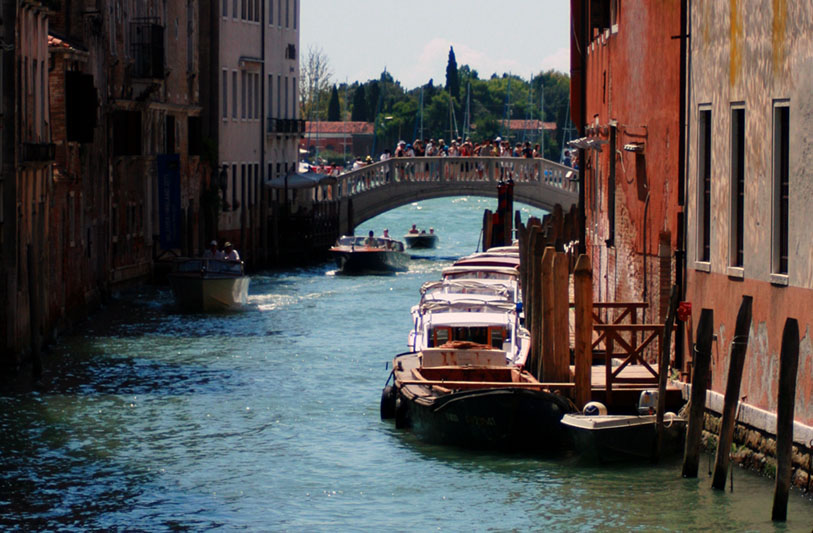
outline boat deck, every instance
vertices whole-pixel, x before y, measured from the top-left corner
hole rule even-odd
[[[628,365],[619,373],[619,377],[625,380],[633,381],[633,383],[615,383],[612,388],[610,402],[607,401],[605,375],[605,365],[593,365],[591,381],[592,387],[591,399],[605,404],[611,412],[636,408],[641,392],[645,390],[657,389],[657,384],[651,374],[641,365]],[[682,396],[681,388],[667,382],[666,404],[668,410],[677,411],[684,402]],[[574,373],[575,367],[571,365],[570,370]]]

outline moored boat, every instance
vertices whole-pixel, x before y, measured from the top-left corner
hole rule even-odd
[[[410,428],[419,439],[432,443],[457,445],[471,448],[541,452],[558,451],[567,446],[568,434],[560,423],[562,416],[574,409],[566,398],[545,389],[533,376],[515,365],[506,365],[504,351],[476,345],[461,347],[428,348],[416,353],[401,354],[394,359],[393,386],[385,388],[382,398],[382,417],[386,418],[388,414],[395,418],[397,427]]]
[[[177,305],[185,311],[222,311],[239,309],[246,304],[250,278],[245,274],[243,261],[230,261],[218,259],[191,258],[176,260],[173,271],[167,276]]]
[[[561,423],[569,432],[576,450],[585,460],[601,463],[608,463],[652,459],[656,453],[657,439],[657,418],[655,414],[607,414],[603,405],[597,402],[592,402],[586,405],[582,413],[569,413],[563,417]],[[686,426],[686,419],[672,412],[664,412],[664,431],[661,454],[665,456],[676,454],[683,449]],[[650,390],[641,394],[647,394],[651,396]]]
[[[342,236],[330,250],[338,269],[344,273],[383,272],[407,271],[409,256],[404,252],[404,243],[387,237],[372,238],[370,237]]]

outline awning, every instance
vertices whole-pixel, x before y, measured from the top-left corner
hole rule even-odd
[[[295,173],[284,176],[280,176],[269,181],[267,185],[273,188],[283,189],[286,188],[293,189],[312,188],[321,185],[335,184],[338,181],[336,177],[331,176],[314,172],[307,172],[305,173]]]

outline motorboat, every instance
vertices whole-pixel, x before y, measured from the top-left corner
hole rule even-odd
[[[172,272],[167,275],[177,305],[185,311],[202,312],[236,310],[246,305],[250,277],[245,275],[244,262],[204,258],[179,258],[174,263]]]
[[[409,256],[404,250],[403,242],[387,237],[342,236],[330,250],[338,269],[344,273],[385,272],[405,271],[408,267]]]
[[[439,238],[431,228],[429,234],[424,230],[419,231],[416,229],[410,231],[404,235],[404,241],[409,249],[429,249],[436,248]]]
[[[564,415],[574,410],[572,403],[565,397],[549,390],[529,373],[517,366],[506,364],[505,351],[488,346],[460,342],[398,355],[393,361],[392,384],[385,387],[381,399],[381,418],[394,418],[397,428],[408,428],[420,439],[426,442],[474,448],[546,453],[560,451],[569,446],[569,434],[559,422]]]
[[[611,463],[624,461],[649,460],[653,458],[657,450],[657,416],[651,408],[639,408],[639,413],[617,414],[608,414],[605,406],[598,402],[589,402],[581,413],[569,413],[563,416],[561,423],[569,431],[576,451],[586,460],[599,463]],[[665,412],[661,454],[665,456],[676,454],[683,449],[686,427],[686,418],[672,412]],[[657,403],[657,391],[642,391],[642,400],[655,398],[654,404]]]
[[[520,325],[516,304],[497,295],[445,294],[439,295],[430,292],[429,297],[425,294],[420,303],[412,308],[413,327],[408,336],[408,350],[419,352],[425,349],[457,342],[473,343],[502,351],[505,358],[504,363],[522,367],[526,362],[530,348],[530,333]]]

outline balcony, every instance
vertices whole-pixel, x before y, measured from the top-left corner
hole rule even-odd
[[[267,134],[288,135],[295,134],[300,135],[304,135],[305,131],[305,119],[287,119],[268,117],[267,120]]]
[[[22,143],[21,148],[21,159],[23,163],[39,163],[50,162],[55,159],[55,143]]]

